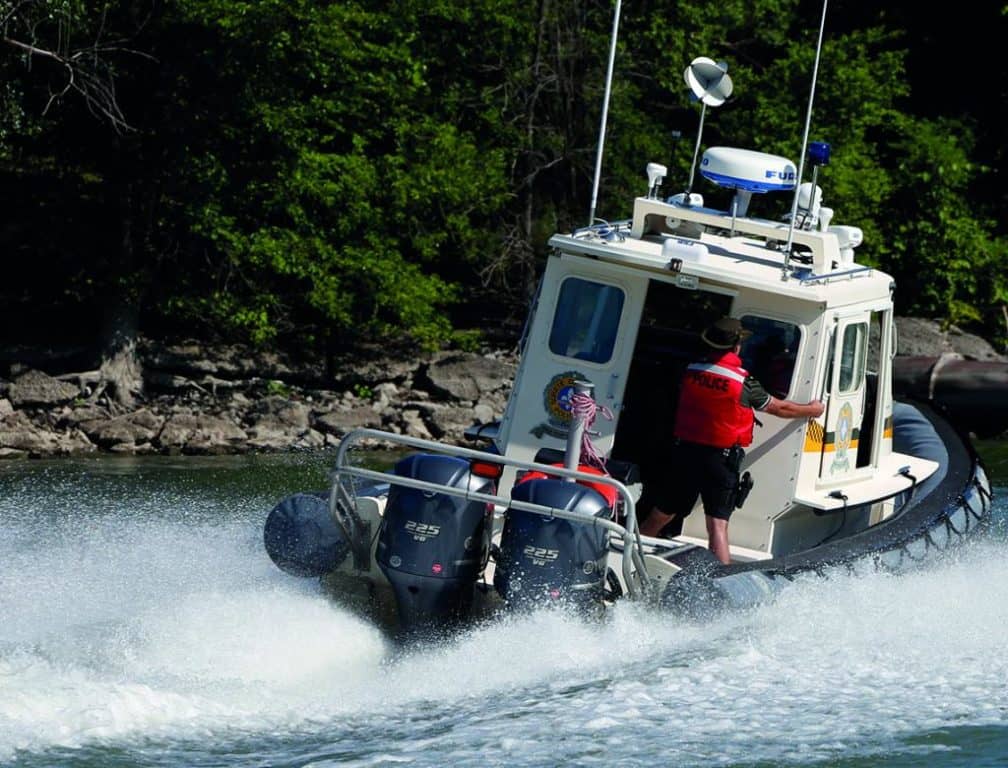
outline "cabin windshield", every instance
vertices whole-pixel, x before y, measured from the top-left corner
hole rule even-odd
[[[608,362],[612,356],[625,297],[623,291],[615,286],[571,276],[563,282],[560,289],[549,340],[549,348],[555,354],[600,364]]]

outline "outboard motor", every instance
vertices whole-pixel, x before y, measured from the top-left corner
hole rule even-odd
[[[272,561],[283,571],[296,576],[309,577],[318,577],[335,570],[346,558],[350,552],[350,546],[329,510],[328,492],[298,493],[285,498],[270,511],[264,526],[264,545]]]
[[[563,602],[580,609],[599,606],[605,583],[608,534],[606,527],[509,508],[506,515],[495,572],[494,585],[499,594],[509,605],[527,608]],[[512,499],[565,510],[575,510],[597,518],[609,518],[613,511],[602,493],[585,485],[531,473],[513,487]]]
[[[475,582],[486,562],[492,523],[492,505],[458,496],[396,485],[393,480],[384,514],[375,558],[392,587],[396,599],[401,631],[411,633],[464,618],[471,608]],[[469,462],[459,458],[441,455],[415,454],[400,460],[393,469],[395,476],[412,478],[477,493],[494,494],[494,479],[473,474]]]

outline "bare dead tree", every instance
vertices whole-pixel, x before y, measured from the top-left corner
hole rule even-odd
[[[479,274],[485,286],[491,285],[526,301],[535,293],[544,247],[542,240],[543,217],[556,216],[556,226],[566,226],[574,202],[588,179],[593,151],[594,134],[585,134],[585,128],[594,129],[595,122],[585,122],[591,111],[583,105],[584,81],[596,63],[595,50],[587,43],[585,27],[592,3],[576,0],[559,3],[554,0],[537,0],[534,7],[534,35],[525,61],[510,60],[500,63],[502,82],[497,91],[506,122],[513,128],[516,141],[509,171],[515,201],[502,228],[500,247],[487,261]]]
[[[44,80],[50,92],[41,113],[46,114],[71,93],[80,96],[90,113],[110,126],[114,132],[109,139],[116,142],[125,133],[134,132],[120,106],[116,89],[116,62],[126,56],[154,60],[151,56],[132,47],[130,43],[149,20],[155,4],[152,0],[145,17],[130,17],[127,30],[113,31],[109,16],[110,3],[94,3],[87,0],[0,0],[0,42],[19,56],[29,74],[28,81]],[[138,314],[135,297],[123,290],[107,298],[100,365],[95,370],[65,374],[61,378],[75,380],[90,391],[92,401],[104,395],[114,408],[131,409],[142,390],[142,373],[137,354]],[[127,266],[134,262],[133,213],[129,205],[132,195],[130,188],[119,192],[122,209],[120,257]]]
[[[87,11],[85,3],[74,0],[0,0],[0,42],[20,53],[27,68],[31,71],[38,59],[55,65],[58,76],[54,84],[49,84],[49,96],[43,114],[70,93],[78,94],[93,114],[106,121],[118,132],[132,130],[117,100],[113,61],[124,55],[150,58],[148,54],[130,47],[129,38],[112,32],[108,26],[108,5],[103,5],[97,10]],[[83,37],[88,41],[80,45],[75,41]],[[144,18],[138,25],[138,30],[147,22]]]

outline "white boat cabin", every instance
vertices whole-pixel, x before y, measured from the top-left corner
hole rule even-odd
[[[638,520],[648,513],[648,480],[669,473],[668,457],[679,378],[685,366],[705,353],[698,334],[721,314],[737,317],[752,334],[741,348],[744,364],[774,396],[798,401],[823,400],[827,411],[816,420],[788,420],[757,412],[757,425],[743,465],[755,482],[747,502],[732,515],[730,530],[733,560],[757,560],[798,551],[872,525],[893,512],[893,497],[934,472],[935,462],[892,452],[891,362],[896,349],[891,277],[853,260],[862,233],[854,227],[831,226],[832,211],[821,205],[819,188],[807,183],[796,197],[794,223],[747,217],[750,195],[794,188],[795,167],[782,157],[728,148],[713,148],[706,151],[700,171],[709,180],[735,191],[729,211],[706,208],[695,192],[660,200],[653,165],[648,195],[635,199],[632,219],[614,225],[599,224],[550,239],[553,250],[526,325],[513,393],[493,441],[500,454],[530,462],[545,448],[563,452],[571,419],[570,397],[575,380],[590,383],[599,411],[588,432],[598,453],[612,462],[630,463],[639,469],[642,495],[637,502]],[[700,502],[683,529],[683,541],[707,542]]]

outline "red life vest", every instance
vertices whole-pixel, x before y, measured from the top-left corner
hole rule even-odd
[[[682,379],[674,435],[681,440],[725,449],[736,444],[747,446],[752,442],[754,420],[753,409],[740,403],[744,382],[749,373],[741,367],[741,359],[730,350],[715,360],[689,365]]]

